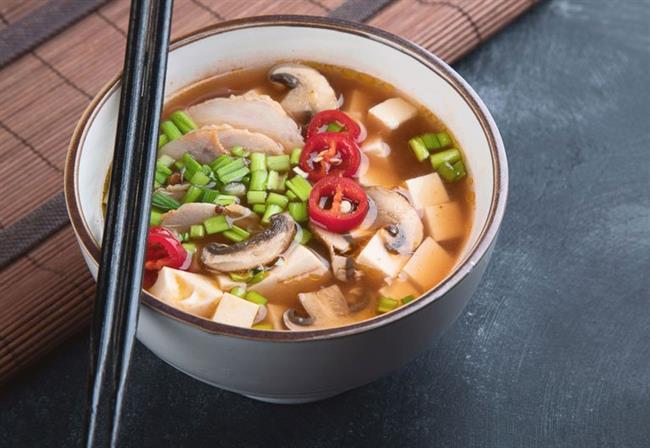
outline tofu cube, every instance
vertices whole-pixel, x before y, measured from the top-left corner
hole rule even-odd
[[[254,321],[259,309],[259,305],[228,293],[224,293],[212,318],[213,321],[230,325],[248,328],[252,327]]]
[[[204,317],[209,317],[213,311],[218,300],[223,294],[222,290],[218,288],[214,281],[208,277],[203,275],[179,270],[167,267],[163,267],[160,271],[157,279],[153,286],[149,289],[150,293],[159,299],[171,305],[184,311]]]
[[[368,112],[369,116],[381,123],[385,127],[390,130],[395,130],[402,124],[412,118],[417,114],[417,110],[414,106],[402,99],[397,97],[386,100],[383,102],[372,107]]]
[[[398,254],[394,254],[390,252],[385,248],[384,241],[378,231],[369,241],[359,254],[356,259],[357,264],[383,274],[384,277],[395,277],[406,263],[408,260],[408,256]]]
[[[420,294],[416,287],[408,278],[404,280],[398,279],[397,278],[392,281],[390,285],[386,285],[379,290],[380,296],[387,297],[396,299],[400,299],[409,295],[414,295],[412,296],[418,297]]]
[[[455,202],[448,202],[437,205],[425,207],[424,212],[424,223],[426,228],[435,241],[439,242],[451,240],[459,238],[463,236],[465,229],[464,223],[462,217],[462,213],[459,204]]]
[[[428,206],[434,206],[442,203],[449,202],[449,196],[441,178],[436,172],[426,175],[410,179],[406,181],[407,189],[408,189],[414,205],[416,209],[421,210]]]
[[[430,237],[426,237],[407,263],[404,267],[404,271],[412,282],[423,291],[427,291],[438,283],[446,276],[454,261],[453,257],[448,253],[436,242]]]
[[[374,156],[383,158],[388,157],[391,151],[390,146],[381,138],[377,136],[373,136],[365,140],[361,147],[362,151],[367,154]]]

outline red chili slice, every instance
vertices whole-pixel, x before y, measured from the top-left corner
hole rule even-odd
[[[360,127],[354,120],[344,113],[335,109],[322,111],[314,115],[308,127],[307,134],[307,139],[308,139],[315,135],[326,132],[327,126],[335,122],[344,128],[339,132],[349,134],[353,140],[358,141],[361,131]]]
[[[145,283],[153,283],[152,280],[155,281],[155,273],[165,266],[177,269],[187,269],[191,262],[191,258],[174,233],[169,229],[162,227],[154,226],[149,229],[148,235],[147,248],[145,258]]]
[[[361,224],[366,216],[369,208],[367,195],[361,186],[353,180],[348,178],[332,176],[327,176],[318,181],[313,187],[309,199],[309,214],[312,221],[333,232],[342,233],[349,231]],[[344,200],[352,207],[350,211],[342,210]],[[321,207],[323,198],[330,208]]]
[[[316,181],[328,175],[339,175],[350,177],[356,173],[360,165],[361,157],[360,151],[357,144],[345,133],[321,133],[313,136],[307,140],[301,154],[300,162],[300,166],[302,170],[308,173],[310,179]]]

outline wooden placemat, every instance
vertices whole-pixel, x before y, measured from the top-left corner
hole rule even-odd
[[[0,385],[89,323],[94,292],[94,283],[83,261],[65,213],[62,191],[62,175],[68,142],[81,113],[101,86],[121,69],[129,12],[129,1],[64,0],[36,1],[4,0],[0,6],[0,176],[2,180],[0,202]],[[452,63],[498,31],[534,4],[533,0],[175,0],[173,34],[177,36],[214,23],[247,16],[269,14],[297,14],[329,16],[364,22],[412,40]]]

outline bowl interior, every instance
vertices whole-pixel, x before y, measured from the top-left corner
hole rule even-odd
[[[267,24],[212,32],[200,33],[178,43],[170,53],[166,87],[167,96],[205,77],[244,67],[270,64],[279,60],[301,59],[342,66],[372,75],[391,84],[435,113],[454,133],[465,153],[468,170],[474,182],[475,202],[475,216],[469,240],[459,260],[461,264],[479,240],[487,221],[495,193],[494,164],[488,137],[481,123],[478,110],[467,101],[459,84],[471,90],[463,81],[449,79],[447,65],[429,65],[415,58],[406,50],[378,36],[368,37],[362,33],[300,25],[271,25]],[[80,211],[87,230],[96,242],[101,241],[104,222],[101,201],[105,178],[111,162],[116,129],[119,100],[119,86],[107,91],[105,96],[92,113],[82,133],[76,163],[75,190]]]

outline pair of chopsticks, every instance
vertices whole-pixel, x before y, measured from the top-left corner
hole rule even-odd
[[[126,381],[137,324],[150,210],[150,201],[153,185],[160,116],[162,108],[173,0],[132,0],[123,75],[118,122],[103,240],[91,337],[89,395],[84,443],[88,447],[117,446],[121,411],[124,399]]]

